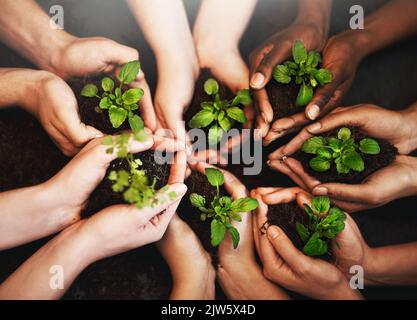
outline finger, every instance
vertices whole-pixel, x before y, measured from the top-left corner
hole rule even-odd
[[[267,92],[264,88],[259,90],[253,90],[252,92],[254,99],[254,103],[256,108],[263,122],[263,123],[268,124],[272,122],[273,118],[273,110],[271,105],[269,99]]]
[[[153,105],[151,92],[148,84],[145,78],[145,76],[142,70],[140,70],[135,82],[130,85],[137,88],[137,87],[141,88],[144,92],[143,96],[139,103],[141,115],[143,119],[146,126],[153,131],[155,131],[157,127],[155,110]]]
[[[305,204],[311,206],[311,203],[312,199],[311,195],[305,192],[302,191],[297,194],[296,199],[297,203],[301,209],[304,209],[304,206]]]
[[[258,115],[256,118],[256,129],[254,130],[258,130],[261,134],[260,133],[260,138],[263,139],[268,134],[270,126],[268,125],[270,124],[265,123],[261,116]]]
[[[252,190],[251,193],[252,195],[252,193],[256,195],[261,195],[261,196],[269,194],[283,189],[284,188],[276,187],[259,187],[257,188]]]
[[[269,53],[265,54],[263,58],[255,69],[250,82],[251,87],[255,89],[260,89],[264,87],[271,79],[273,70],[276,65],[281,62],[291,54],[291,45],[289,45],[289,42],[285,42],[279,46],[274,46],[272,50]]]
[[[253,123],[255,116],[255,110],[253,105],[246,105],[248,106],[244,106],[244,112],[247,119],[246,123],[243,126],[244,129],[248,129],[252,128]]]
[[[295,200],[298,193],[302,191],[300,188],[294,187],[292,188],[287,188],[262,196],[263,201],[267,204],[272,205],[282,203],[287,203],[291,202]]]
[[[145,223],[149,222],[154,216],[159,215],[163,211],[179,200],[186,194],[187,188],[185,184],[181,183],[177,183],[169,185],[167,189],[164,188],[159,190],[156,197],[158,201],[153,207],[146,207],[139,210],[135,210],[136,214],[142,218]],[[167,196],[175,192],[175,196]]]
[[[306,124],[310,122],[310,120],[305,117],[304,113],[299,113],[283,118],[279,119],[272,124],[271,126],[271,130],[277,133],[281,133],[289,130],[293,128],[297,128],[302,127]]]
[[[273,169],[277,170],[291,178],[297,185],[306,190],[309,190],[307,186],[301,178],[297,175],[288,167],[284,161],[280,160],[270,160],[266,163]]]
[[[183,183],[185,178],[187,166],[186,157],[185,151],[179,151],[175,156],[173,164],[171,165],[170,174],[168,181],[169,184],[179,183]]]
[[[154,144],[154,149],[156,150],[170,152],[184,151],[185,149],[185,145],[183,142],[176,139],[163,136],[156,134],[154,136],[153,134]]]
[[[309,191],[313,189],[322,182],[320,182],[320,181],[306,173],[303,166],[302,165],[299,161],[292,158],[286,158],[285,163],[303,182],[306,186]]]
[[[343,85],[343,81],[341,77],[336,77],[331,83],[319,88],[314,95],[311,101],[305,109],[305,116],[311,120],[315,120],[327,110],[335,106],[340,102],[343,95],[343,92],[341,86]]]
[[[301,252],[297,249],[281,228],[274,225],[268,227],[267,232],[268,238],[273,247],[281,258],[289,265],[291,269],[296,270],[306,270],[311,263],[311,259],[306,256]]]
[[[304,142],[313,136],[310,132],[309,133],[305,127],[299,134],[298,134],[289,142],[285,145],[269,155],[269,159],[281,159],[285,157],[289,156],[293,154],[297,151],[300,150]]]
[[[313,195],[320,196],[328,196],[335,199],[344,201],[348,201],[368,203],[370,202],[370,199],[373,199],[375,195],[379,192],[376,187],[366,184],[358,184],[354,185],[337,183],[326,183],[324,184],[320,184],[313,188],[312,191]]]
[[[137,50],[133,48],[120,44],[112,40],[108,39],[101,39],[103,40],[97,43],[98,48],[96,49],[104,55],[104,61],[110,66],[114,65],[119,66],[132,61],[139,60],[139,54]],[[109,72],[109,70],[104,72]]]

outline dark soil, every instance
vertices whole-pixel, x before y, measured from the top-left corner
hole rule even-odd
[[[200,211],[190,203],[189,198],[192,193],[200,194],[206,198],[206,204],[210,203],[216,195],[216,190],[207,180],[206,176],[194,170],[188,178],[187,178],[185,182],[188,188],[186,195],[183,198],[177,211],[181,218],[189,224],[192,229],[199,238],[205,250],[211,254],[215,265],[217,249],[211,245],[210,226],[211,221],[207,220],[203,222],[200,218]],[[220,189],[220,196],[225,196],[229,194],[227,192],[222,186]]]
[[[322,182],[338,182],[350,184],[358,184],[360,183],[374,172],[391,164],[395,159],[398,154],[397,148],[387,141],[385,140],[373,138],[379,143],[381,150],[380,154],[374,155],[361,154],[365,164],[365,168],[363,172],[357,172],[352,170],[347,174],[339,174],[336,169],[336,166],[332,164],[330,170],[323,172],[317,172],[311,169],[308,162],[315,156],[298,151],[293,157],[301,162],[306,172],[317,179]],[[369,137],[361,132],[357,127],[350,127],[354,140],[358,143],[361,139]],[[322,135],[323,137],[328,138],[333,136],[337,137],[337,133],[340,128],[337,128]]]
[[[201,109],[201,102],[212,101],[212,99],[204,90],[204,84],[207,79],[215,77],[207,70],[202,70],[198,79],[196,83],[193,97],[190,105],[184,114],[184,118],[186,129],[188,130],[192,129],[188,125],[188,123],[194,115],[198,113]],[[219,84],[219,95],[222,100],[230,100],[236,96],[219,81],[216,79]],[[208,140],[208,132],[211,125],[203,129],[206,134]],[[242,125],[237,122],[233,128],[241,129]],[[208,141],[207,139],[206,147],[208,148]]]
[[[280,227],[293,243],[298,250],[303,251],[304,244],[296,230],[296,223],[298,222],[306,226],[310,223],[307,215],[304,210],[300,208],[296,202],[291,202],[289,203],[283,203],[275,205],[269,205],[268,208],[267,218],[270,225],[276,225]],[[324,254],[326,255],[315,257],[329,261],[331,258],[331,253]]]
[[[292,82],[289,84],[281,84],[277,83],[273,78],[265,87],[273,110],[273,122],[281,118],[293,115],[300,112],[304,110],[304,107],[296,106],[296,100],[299,90],[299,86]]]

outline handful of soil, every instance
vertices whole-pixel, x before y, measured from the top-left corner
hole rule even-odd
[[[288,84],[281,84],[272,79],[265,87],[271,106],[273,110],[273,119],[272,123],[279,119],[293,115],[300,112],[304,112],[304,107],[297,106],[296,101],[299,90],[299,86],[292,82]]]
[[[359,172],[352,170],[346,174],[341,174],[337,172],[335,164],[333,163],[328,171],[322,172],[318,172],[312,169],[309,164],[310,160],[316,155],[307,154],[300,150],[291,157],[301,162],[306,172],[320,181],[324,183],[329,182],[337,182],[349,184],[359,184],[366,178],[375,172],[391,164],[395,159],[398,154],[397,148],[386,140],[373,138],[373,139],[377,141],[380,147],[380,153],[374,155],[361,153],[361,156],[364,162],[365,167],[363,171]],[[366,135],[357,127],[348,127],[351,132],[351,136],[356,143],[365,138],[372,138]],[[331,137],[336,137],[340,127],[325,133],[319,135],[327,139]]]

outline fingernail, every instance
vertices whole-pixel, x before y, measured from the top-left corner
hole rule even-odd
[[[313,106],[309,106],[308,109],[307,113],[310,120],[314,120],[318,117],[320,113],[320,109],[319,106],[315,105],[311,105]]]
[[[318,188],[314,188],[312,192],[314,194],[312,195],[322,196],[326,196],[328,193],[328,189],[324,187],[316,187]]]
[[[263,74],[258,72],[254,74],[251,80],[251,84],[250,84],[253,88],[257,89],[261,88],[265,80],[265,78]]]
[[[271,160],[267,160],[266,164],[269,166],[271,166],[272,162],[271,164]]]
[[[307,131],[308,131],[313,134],[318,132],[321,128],[322,127],[320,122],[317,122],[307,127]]]
[[[184,195],[187,191],[187,186],[185,184],[181,183],[177,183],[173,185],[173,188],[176,193],[176,197],[178,198]]]
[[[280,159],[285,162],[286,161],[288,157],[285,155]]]
[[[279,235],[279,231],[278,231],[277,227],[273,226],[271,226],[267,229],[268,237],[272,240],[276,239]]]
[[[104,136],[104,134],[100,133],[102,134],[98,134],[94,135],[94,138],[100,138]]]

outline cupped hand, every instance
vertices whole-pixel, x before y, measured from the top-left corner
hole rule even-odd
[[[256,121],[256,128],[261,129],[264,139],[270,131],[272,135],[271,124],[273,117],[273,110],[268,97],[265,87],[272,77],[272,71],[277,64],[283,63],[286,59],[290,57],[294,41],[298,40],[302,41],[307,50],[312,50],[321,51],[325,44],[327,37],[327,31],[317,24],[311,23],[296,22],[289,27],[278,32],[265,41],[266,42],[250,54],[250,85],[253,90],[254,99],[258,113]],[[289,128],[300,125],[307,120],[300,113],[292,118],[279,122],[275,127],[275,129],[283,125]],[[273,135],[267,138],[272,141]]]
[[[73,77],[83,77],[109,73],[117,75],[122,65],[130,61],[139,60],[139,54],[136,49],[123,45],[109,39],[100,37],[88,38],[80,38],[68,36],[69,38],[59,51],[57,51],[52,60],[50,71],[65,79]],[[135,87],[141,87],[144,91],[144,95],[140,102],[140,111],[146,126],[153,131],[156,129],[156,118],[153,107],[151,93],[142,69],[141,69],[135,80],[130,86]]]
[[[268,205],[261,199],[266,198],[270,205],[285,202],[296,201],[301,206],[308,201],[308,197],[304,193],[300,193],[298,189],[284,189],[262,188],[254,192],[254,194],[263,194],[256,197],[260,203],[257,211],[256,220],[253,230],[258,243],[258,252],[263,264],[265,276],[274,282],[288,289],[316,299],[360,299],[361,295],[350,288],[348,283],[340,270],[335,266],[320,259],[315,259],[307,256],[297,249],[279,226],[264,226],[267,220]],[[266,228],[266,235],[262,230]]]

